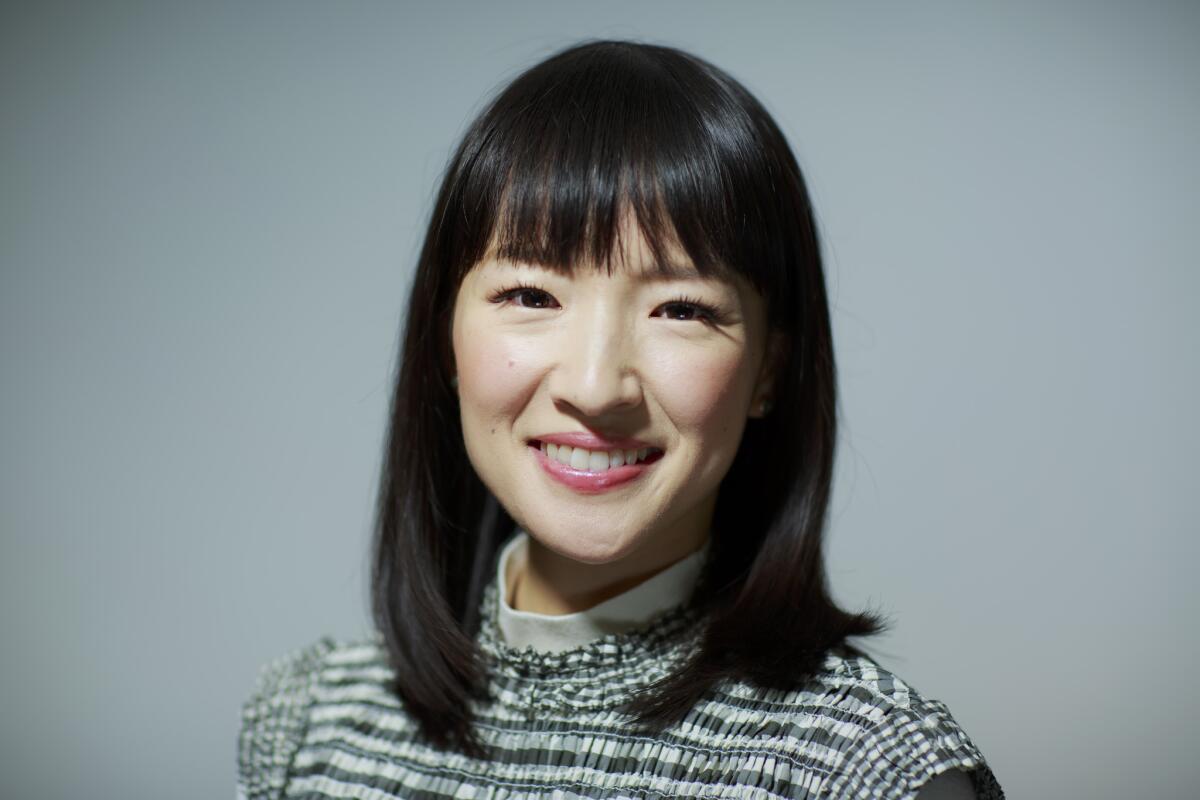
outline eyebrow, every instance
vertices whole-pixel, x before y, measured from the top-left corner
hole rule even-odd
[[[719,268],[707,276],[700,273],[692,263],[688,262],[668,261],[670,262],[654,262],[646,269],[642,270],[638,277],[647,281],[670,280],[707,280],[728,281],[730,274],[727,269]],[[525,262],[515,262],[493,258],[488,259],[492,266],[502,269],[518,271],[524,269],[563,272],[551,266]]]
[[[660,273],[665,277],[671,279],[704,279],[705,277],[691,263],[668,262],[658,264],[645,276],[651,278],[658,277]]]

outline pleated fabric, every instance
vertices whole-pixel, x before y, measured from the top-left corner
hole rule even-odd
[[[508,647],[496,625],[498,590],[494,580],[484,592],[478,644],[489,666],[486,698],[472,703],[477,727],[490,755],[481,761],[431,747],[387,686],[392,674],[379,637],[348,643],[325,638],[264,666],[243,711],[238,746],[239,789],[248,800],[288,798],[409,798],[479,800],[518,798],[881,798],[909,800],[934,776],[951,768],[968,771],[981,800],[1003,799],[1003,792],[981,753],[942,703],[927,698],[870,659],[827,655],[820,673],[803,687],[783,692],[726,680],[695,706],[681,722],[654,736],[639,734],[619,708],[633,693],[665,675],[698,646],[703,620],[685,603],[657,616],[643,626],[558,653]]]

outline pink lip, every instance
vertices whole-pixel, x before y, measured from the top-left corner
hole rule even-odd
[[[657,462],[662,454],[653,454],[645,461],[619,467],[614,467],[601,472],[590,472],[573,468],[549,457],[535,442],[529,446],[543,470],[551,477],[566,486],[578,492],[592,494],[601,493],[618,487],[638,478]]]
[[[588,432],[564,432],[562,433],[547,433],[536,436],[532,441],[539,442],[553,443],[557,445],[567,445],[573,448],[578,447],[593,451],[604,450],[609,451],[619,449],[629,450],[655,446],[647,442],[628,437],[611,439],[598,436]]]

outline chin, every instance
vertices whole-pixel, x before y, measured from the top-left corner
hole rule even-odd
[[[614,533],[609,525],[607,529],[602,525],[594,531],[587,527],[582,530],[561,525],[548,527],[540,526],[531,527],[525,526],[524,529],[541,544],[561,556],[581,563],[599,565],[614,562],[627,555],[636,543],[636,539]]]

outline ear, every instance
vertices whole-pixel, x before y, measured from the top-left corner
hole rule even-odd
[[[790,341],[787,335],[780,331],[773,331],[769,334],[765,354],[755,384],[748,416],[754,418],[760,418],[766,415],[774,401],[776,385],[790,350]]]

